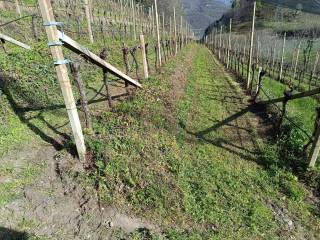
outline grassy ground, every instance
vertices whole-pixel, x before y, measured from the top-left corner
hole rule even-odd
[[[100,182],[100,195],[104,203],[114,205],[118,208],[145,218],[165,232],[161,236],[170,239],[288,239],[293,236],[315,239],[319,236],[319,223],[314,204],[309,198],[311,194],[303,184],[299,182],[292,172],[281,166],[264,163],[259,160],[266,146],[258,135],[268,127],[247,108],[245,96],[207,49],[193,45],[171,64],[167,65],[160,76],[147,82],[145,89],[131,102],[124,102],[111,113],[104,113],[95,121],[95,129],[97,133],[88,144],[95,153],[95,159],[99,168],[98,175],[94,174],[90,177]],[[169,79],[177,63],[185,62],[189,50],[195,51],[184,96],[176,103],[171,103],[175,96],[168,94],[172,88]],[[154,239],[162,238],[155,232]]]
[[[284,163],[288,158],[279,159],[288,153],[296,157],[291,150],[268,144],[264,141],[269,125],[255,115],[247,105],[247,97],[206,48],[191,44],[174,60],[165,65],[160,74],[144,82],[144,89],[137,92],[132,101],[122,101],[111,111],[91,105],[94,110],[94,135],[88,131],[86,138],[98,171],[88,173],[88,179],[93,183],[99,183],[99,194],[103,204],[115,206],[119,210],[142,217],[155,226],[154,232],[136,232],[128,236],[120,232],[118,238],[125,237],[129,239],[284,239],[318,239],[320,228],[318,201],[312,193]],[[9,54],[0,58],[1,69],[7,73],[11,72],[13,77],[8,91],[1,95],[0,156],[15,151],[16,147],[28,140],[29,144],[50,143],[59,138],[65,139],[70,132],[60,93],[45,41],[32,46],[38,50],[28,53],[10,46]],[[31,166],[27,163],[23,167],[14,165],[16,159],[12,158],[13,162],[0,166],[0,207],[17,198],[22,188],[30,183],[41,171],[42,166]],[[304,100],[289,106],[290,114],[299,115],[311,132],[314,116],[311,112],[316,103]],[[82,70],[90,98],[95,96],[101,86],[102,72],[86,64]],[[110,41],[105,44],[111,47],[110,61],[122,68],[121,42]],[[284,86],[272,80],[263,83],[276,96],[282,95]],[[31,229],[30,224],[23,219],[20,227],[22,231]],[[89,47],[98,53],[103,46],[100,42]],[[72,58],[72,54],[67,51],[65,56]],[[70,141],[60,142],[66,146]],[[106,100],[99,94],[99,100]]]
[[[294,100],[289,102],[287,108],[287,115],[292,121],[296,121],[304,132],[306,132],[311,137],[314,130],[314,125],[316,117],[316,108],[318,105],[318,100],[314,96],[310,97],[304,98]],[[260,92],[259,99],[262,100],[266,100],[283,97],[284,96],[284,92],[289,90],[288,85],[277,80],[277,75],[273,76],[268,74],[263,77],[262,84],[262,91]],[[256,69],[252,85],[252,93],[256,92],[256,88],[258,80],[258,69]],[[298,93],[300,91],[309,91],[308,87],[301,84],[300,89],[295,90],[294,93]],[[282,103],[278,103],[277,106],[271,105],[277,113],[282,107]],[[247,77],[247,66],[244,66],[244,76],[245,82]],[[240,68],[240,72],[236,74],[241,75],[241,65]],[[307,142],[308,138],[304,133]],[[234,66],[234,61],[231,65]],[[252,77],[252,70],[251,75]]]
[[[32,46],[33,50],[29,51],[17,47],[9,43],[5,44],[7,53],[0,49],[0,126],[0,207],[5,205],[21,197],[24,187],[32,182],[37,175],[43,171],[41,164],[35,163],[39,156],[33,156],[27,151],[38,151],[33,146],[45,148],[48,144],[53,146],[58,150],[73,148],[72,135],[60,88],[56,76],[46,38],[41,30],[41,42],[32,41],[31,35],[24,39],[22,35],[9,31],[10,27],[17,31],[16,26],[9,25],[1,31]],[[81,60],[81,77],[85,84],[92,114],[108,110],[104,88],[101,92],[102,80],[102,69]],[[122,41],[107,38],[103,41],[97,39],[94,44],[89,44],[84,41],[80,41],[92,51],[99,54],[103,47],[108,47],[108,61],[124,72],[124,66],[122,52]],[[111,84],[111,95],[115,96],[124,91],[122,82],[109,75]],[[152,39],[146,38],[146,42],[150,43],[149,56],[151,72],[154,73],[154,62],[155,56]],[[79,60],[76,55],[64,48],[65,57],[73,61]],[[138,74],[142,77],[142,62],[139,49],[136,53],[139,64]],[[130,48],[140,43],[131,39],[122,39]],[[137,79],[131,56],[128,56],[132,70],[129,74]],[[80,98],[70,73],[73,90],[76,100]],[[19,26],[23,29],[29,29],[29,21],[21,21]],[[5,11],[0,14],[2,18],[7,18],[6,14],[11,14]],[[25,159],[34,159],[34,162],[24,162]],[[83,113],[79,110],[82,124],[83,122]]]

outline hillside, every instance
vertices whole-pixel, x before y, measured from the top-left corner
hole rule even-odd
[[[212,1],[214,0],[181,0],[185,13],[187,16],[189,21],[198,37],[202,36],[207,26],[211,23],[219,19],[227,10],[229,8],[229,4],[224,0]]]
[[[310,0],[303,4],[296,0],[289,1],[257,0],[256,29],[269,29],[277,33],[283,34],[284,31],[291,35],[296,34],[309,34],[320,35],[319,23],[320,18],[318,10],[313,10],[317,3],[313,0]],[[215,26],[224,25],[222,26],[228,27],[230,18],[233,18],[233,27],[236,31],[243,32],[249,31],[251,27],[252,18],[253,0],[233,0],[232,8],[224,13],[222,17],[217,22],[212,22],[207,31]]]

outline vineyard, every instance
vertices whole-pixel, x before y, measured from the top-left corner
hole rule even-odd
[[[124,80],[128,95],[130,86],[141,88],[141,84],[127,75],[132,74],[136,79],[140,80],[149,76],[149,72],[161,66],[163,62],[176,54],[191,38],[189,26],[182,17],[178,20],[176,14],[170,17],[170,21],[165,21],[164,12],[161,16],[154,13],[156,9],[152,8],[145,9],[131,1],[110,2],[106,5],[98,1],[92,4],[86,1],[83,3],[75,1],[55,1],[53,5],[49,4],[38,8],[30,3],[23,4],[17,2],[2,2],[1,8],[6,10],[5,15],[0,17],[7,19],[5,23],[1,24],[2,30],[1,37],[3,51],[8,52],[5,42],[12,43],[26,50],[35,51],[26,42],[39,42],[34,47],[37,51],[40,58],[49,53],[43,50],[43,41],[46,37],[45,28],[47,32],[48,44],[52,53],[54,62],[64,98],[78,151],[79,157],[84,159],[86,152],[81,128],[70,81],[65,65],[69,63],[75,79],[85,117],[86,127],[91,127],[90,114],[87,104],[88,100],[80,75],[80,65],[91,78],[97,77],[97,73],[91,74],[87,69],[98,67],[104,76],[102,83],[106,87],[91,86],[93,92],[89,94],[92,101],[106,88],[109,106],[112,106],[112,100],[109,93],[109,85],[114,85],[113,88],[119,88],[119,81]],[[12,96],[12,104],[19,108],[26,108],[30,111],[39,108],[44,108],[51,104],[59,106],[63,102],[56,102],[58,93],[57,86],[52,79],[46,79],[44,85],[32,86],[25,86],[26,81],[18,76],[20,83],[11,79],[10,83],[17,84],[19,88],[27,87],[15,92],[21,96]],[[32,87],[39,87],[39,97],[36,102],[33,96],[28,96]],[[125,66],[124,71],[119,70],[105,61],[109,55],[117,58],[107,60],[117,66]],[[9,65],[5,72],[10,72],[9,78],[14,78],[16,68]],[[31,76],[42,76],[34,72],[25,74],[21,73],[25,79]],[[25,100],[29,105],[19,106],[18,100]],[[92,51],[98,50],[100,55],[90,51],[86,44],[92,45]],[[8,59],[3,59],[9,63],[18,59],[10,59],[10,53]],[[65,57],[62,51],[64,46],[68,51]],[[34,65],[38,59],[27,64]],[[27,36],[24,29],[30,29]],[[46,58],[46,66],[51,59]],[[11,36],[4,35],[9,31]],[[23,65],[25,61],[17,61]],[[98,84],[95,80],[89,82]],[[32,99],[18,99],[25,97]],[[40,70],[49,71],[49,68]],[[120,90],[119,94],[125,94]],[[44,64],[39,63],[45,68]],[[109,78],[108,73],[112,74]]]
[[[290,30],[274,34],[272,30],[264,29],[255,30],[256,12],[256,4],[252,10],[253,20],[253,24],[251,30],[251,35],[237,32],[232,33],[232,19],[229,20],[229,25],[227,29],[223,29],[223,25],[218,28],[211,29],[209,34],[205,40],[207,45],[211,50],[227,66],[225,67],[237,75],[237,77],[243,81],[248,94],[252,96],[252,101],[273,108],[272,113],[277,116],[272,117],[275,122],[276,127],[279,131],[284,120],[295,126],[305,137],[304,152],[313,144],[310,155],[310,166],[314,167],[319,153],[318,145],[320,132],[318,132],[319,113],[317,107],[318,103],[317,94],[319,94],[319,79],[320,74],[319,62],[320,52],[319,38],[317,37],[316,30],[311,27],[303,32],[298,30],[290,33]],[[306,13],[310,17],[318,18],[318,16]]]
[[[0,0],[0,239],[29,239],[215,239],[320,239],[320,172],[319,168],[320,136],[320,54],[319,15],[312,5],[296,5],[290,1],[283,3],[265,0],[253,1],[232,1],[231,7],[221,0],[195,5],[195,1],[137,0]],[[202,21],[194,22],[192,15],[199,19],[200,13],[215,16],[208,4],[215,4],[226,11],[219,19],[203,29],[195,29]],[[204,36],[196,36],[195,32],[205,32]]]

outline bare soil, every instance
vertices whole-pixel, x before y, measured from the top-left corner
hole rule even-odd
[[[52,146],[38,146],[34,147],[28,146],[11,153],[2,160],[6,162],[13,161],[17,168],[22,168],[30,163],[43,166],[42,174],[39,176],[34,176],[35,180],[21,189],[21,197],[10,203],[4,206],[0,210],[0,239],[15,239],[22,234],[26,236],[48,237],[51,239],[118,239],[119,232],[128,233],[136,231],[140,229],[154,229],[154,227],[140,219],[125,215],[111,207],[100,207],[95,189],[90,184],[84,185],[82,179],[84,171],[80,162],[66,153],[57,152]],[[14,230],[22,230],[27,232],[18,233]]]

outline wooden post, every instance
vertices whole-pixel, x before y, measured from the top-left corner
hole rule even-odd
[[[124,24],[125,20],[124,19],[124,11],[123,4],[123,0],[120,0],[120,14],[121,24]]]
[[[180,29],[179,34],[180,38],[179,36],[180,42],[180,49],[181,51],[183,41],[182,38],[183,34],[182,36],[183,26],[183,18],[181,15],[180,20]]]
[[[20,7],[19,0],[15,0],[16,10],[17,14],[21,17],[22,17],[22,13]]]
[[[9,42],[22,48],[24,48],[28,50],[29,50],[33,49],[28,45],[18,41],[10,37],[5,35],[0,32],[0,39],[3,45],[5,42]]]
[[[251,74],[250,71],[252,63],[253,47],[254,38],[255,24],[256,8],[256,1],[254,2],[253,15],[252,26],[251,33],[250,48],[248,64],[248,68],[247,81],[247,89],[251,88],[250,87]]]
[[[311,82],[314,77],[317,70],[318,63],[319,61],[319,56],[320,58],[319,52],[317,52],[316,57],[313,68],[310,78],[310,84],[309,84],[311,87]]]
[[[50,47],[52,56],[56,64],[55,68],[56,70],[61,89],[63,95],[71,126],[75,140],[76,145],[78,153],[80,160],[84,161],[85,159],[86,149],[80,121],[77,110],[74,98],[70,81],[68,74],[68,70],[66,66],[63,61],[65,61],[61,45],[57,44]],[[42,16],[44,22],[48,24],[46,27],[46,31],[49,42],[54,43],[58,43],[59,41],[58,31],[56,25],[51,23],[55,23],[53,12],[50,0],[38,0],[39,5]]]
[[[270,76],[272,75],[274,78],[275,76],[276,60],[276,54],[277,42],[275,41],[273,49],[272,58],[272,71],[273,69],[272,74],[270,70]]]
[[[143,61],[144,77],[146,79],[148,79],[149,78],[148,67],[146,52],[145,43],[144,35],[142,33],[140,36],[140,42],[142,55]]]
[[[247,49],[246,50],[247,44],[247,38],[245,35],[244,45],[243,52],[243,56],[241,60],[242,70],[242,75],[241,73],[243,80],[244,78],[244,65],[246,57]]]
[[[165,23],[164,12],[162,12],[162,18],[161,29],[160,27],[161,31],[160,35],[162,36],[161,43],[162,49],[161,49],[163,54],[163,58],[162,58],[165,63],[167,60],[166,52],[165,41]],[[160,16],[159,17],[160,19]]]
[[[85,11],[87,23],[88,32],[90,43],[93,43],[94,42],[92,28],[92,23],[90,11],[90,7],[89,2],[88,0],[84,0],[85,7]]]
[[[154,0],[155,8],[156,25],[157,31],[157,40],[158,50],[157,48],[158,53],[159,65],[161,68],[162,64],[161,50],[160,37],[159,20],[158,12],[157,1],[158,0]]]
[[[260,39],[258,34],[257,38],[257,42],[256,53],[256,63],[259,64],[259,61],[260,57],[259,59],[260,49]]]
[[[185,45],[189,44],[188,43],[187,28],[188,30],[188,23],[186,20],[185,33],[184,35],[185,39]]]
[[[297,67],[299,58],[301,43],[301,42],[300,40],[297,51],[297,55],[295,61],[294,67],[293,80],[294,81],[296,77]]]
[[[164,41],[166,37],[165,24],[165,14],[166,13],[162,12],[162,31],[163,41]]]
[[[135,42],[137,40],[136,27],[136,20],[135,5],[133,0],[131,1],[132,7],[133,21],[133,28],[134,38]]]
[[[285,53],[286,37],[286,33],[285,31],[283,41],[282,52],[281,61],[280,68],[279,77],[279,81],[282,81],[283,69],[284,57]]]
[[[221,26],[220,29],[219,44],[219,49],[218,54],[219,60],[221,60],[221,56],[222,44],[222,30],[223,26]]]
[[[154,15],[155,17],[154,11],[154,7],[152,4],[151,9],[152,23],[152,35],[155,36],[156,35],[155,32],[155,26]]]
[[[170,49],[170,55],[172,56],[173,55],[172,52],[172,41],[173,37],[171,36],[173,36],[172,29],[172,18],[170,15],[169,26],[169,35],[170,47],[169,45]]]
[[[229,34],[228,43],[227,62],[227,68],[229,68],[230,55],[231,47],[231,38],[232,24],[232,20],[230,17],[229,30]]]
[[[316,129],[315,136],[314,135],[314,140],[309,157],[309,167],[315,167],[316,162],[318,158],[320,150],[320,124],[319,120],[320,116],[320,108],[317,108],[317,117],[315,125]]]
[[[175,55],[177,54],[178,50],[177,35],[177,27],[176,14],[176,10],[174,7],[174,34],[175,50]]]
[[[214,38],[214,45],[213,50],[214,48],[214,54],[216,54],[217,46],[217,30],[215,27]]]

